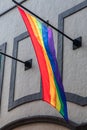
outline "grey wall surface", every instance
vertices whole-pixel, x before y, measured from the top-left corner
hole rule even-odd
[[[29,37],[25,32],[27,31],[22,19],[14,3],[10,0],[9,1],[5,0],[0,0],[0,45],[1,45],[6,42],[7,42],[7,44],[6,53],[10,55],[16,54],[17,49],[18,49],[18,51],[17,58],[18,58],[24,61],[31,59],[33,59],[33,62],[32,67],[30,70],[24,71],[24,65],[21,63],[17,62],[16,66],[15,75],[15,79],[12,86],[12,83],[11,85],[12,75],[14,75],[12,68],[12,60],[6,57],[3,81],[1,101],[0,108],[0,128],[4,128],[7,124],[24,118],[35,116],[53,116],[57,117],[62,118],[60,114],[52,107],[48,104],[40,100],[41,98],[40,91],[41,93],[40,84],[40,75],[38,66],[35,54]],[[64,38],[63,45],[63,71],[63,82],[65,90],[65,92],[74,94],[78,95],[82,97],[86,97],[87,95],[87,60],[87,29],[86,25],[87,17],[87,9],[85,6],[85,8],[65,18],[64,19],[63,25],[64,33],[65,33],[74,39],[80,36],[82,36],[82,46],[80,49],[73,51],[72,48],[72,43],[68,39]],[[26,0],[25,2],[22,0],[17,1],[19,2],[23,2],[23,5],[27,8],[33,11],[38,15],[44,19],[47,20],[57,28],[58,28],[59,21],[59,16],[68,10],[78,5],[81,7],[81,3],[87,2],[83,0],[48,0]],[[87,109],[86,104],[84,107],[77,104],[73,102],[71,102],[67,100],[68,105],[68,109],[69,119],[71,121],[75,124],[78,124],[87,123]],[[54,37],[56,52],[57,54],[59,41],[58,40],[58,34],[56,31],[52,31],[54,32]],[[29,96],[35,94],[36,92],[37,96],[33,99]],[[14,50],[15,43],[18,44],[18,48],[17,47],[15,51]],[[69,128],[63,128],[60,126],[60,130],[65,130]],[[16,128],[13,130],[19,130],[24,128]],[[28,129],[27,125],[24,129]],[[38,98],[37,92],[38,93],[40,93]],[[59,26],[60,29],[62,27],[60,26]],[[61,19],[60,22],[61,24]],[[40,128],[41,130],[41,125]],[[31,130],[33,129],[32,127]]]

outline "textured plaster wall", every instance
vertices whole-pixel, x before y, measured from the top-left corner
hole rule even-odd
[[[73,15],[69,17],[65,18],[64,27],[65,33],[70,34],[72,38],[76,38],[80,36],[82,36],[82,47],[79,49],[78,49],[75,51],[72,50],[72,46],[71,41],[70,41],[65,38],[64,41],[65,45],[64,43],[64,62],[63,67],[64,73],[63,78],[64,76],[63,80],[65,85],[67,89],[67,91],[78,94],[79,95],[86,97],[87,95],[87,81],[86,83],[87,79],[86,77],[87,75],[87,64],[86,66],[87,62],[87,31],[86,26],[87,18],[86,11],[87,13],[87,8],[84,9]],[[67,26],[70,25],[69,27]]]
[[[14,5],[14,2],[13,4],[12,0],[7,1],[7,0],[2,1],[4,0],[0,0],[0,15],[2,13]],[[16,1],[21,2],[23,0],[18,0]]]
[[[40,76],[37,62],[33,47],[31,43],[30,38],[27,38],[19,42],[18,57],[20,59],[24,61],[26,61],[30,59],[33,59],[33,62],[32,69],[28,70],[29,71],[24,71],[24,65],[24,64],[19,63],[18,65],[17,63],[17,68],[16,81],[15,85],[18,87],[15,87],[15,99],[17,99],[27,95],[32,94],[36,92],[36,93],[40,91]],[[21,82],[22,84],[20,88],[20,86]],[[25,86],[30,86],[28,87]],[[21,69],[22,67],[23,69]]]
[[[86,72],[84,68],[85,67],[87,62],[86,57],[86,45],[87,37],[86,39],[87,30],[84,25],[85,23],[86,25],[87,18],[87,14],[86,16],[87,8],[80,13],[77,13],[74,17],[74,15],[69,18],[66,18],[65,21],[64,31],[68,34],[73,38],[74,34],[76,37],[82,34],[84,43],[83,48],[82,48],[78,51],[73,52],[72,50],[71,43],[69,44],[70,40],[64,39],[64,42],[68,42],[64,46],[64,71],[63,80],[65,88],[66,91],[73,92],[80,94],[83,96],[87,96],[86,89]],[[60,116],[60,115],[56,110],[46,103],[45,103],[41,101],[37,101],[25,104],[18,107],[8,112],[8,106],[9,92],[10,86],[11,66],[12,60],[8,58],[6,58],[5,64],[4,79],[2,93],[2,97],[0,113],[0,128],[5,125],[12,121],[25,117],[37,115],[47,115]],[[19,99],[21,97],[31,94],[40,90],[40,76],[35,54],[31,45],[30,39],[26,38],[25,40],[21,41],[21,42],[19,46],[18,58],[22,59],[23,60],[29,60],[31,57],[33,60],[33,65],[32,69],[25,72],[23,64],[19,63],[17,65],[17,71],[15,91],[15,99]],[[53,0],[29,0],[24,3],[24,4],[27,8],[33,11],[44,19],[49,21],[51,23],[56,27],[58,27],[58,15],[64,11],[76,5],[84,0]],[[0,17],[0,45],[7,41],[7,49],[6,53],[10,55],[12,55],[13,43],[13,38],[17,36],[26,31],[26,30],[25,26],[17,9],[17,7],[4,15]],[[70,103],[68,103],[68,108],[69,116],[70,120],[74,121],[78,123],[86,122],[87,120],[86,107],[84,107],[84,111],[83,113],[83,108],[77,105]],[[11,0],[8,1],[4,0],[0,0],[0,14],[8,9],[14,5],[11,1]],[[57,49],[57,32],[54,31],[55,42],[55,46]],[[77,66],[78,64],[78,68],[77,70],[74,66],[74,70],[71,69],[73,65]],[[74,71],[77,72],[75,71],[80,70],[75,75]],[[77,15],[77,20],[75,21],[76,17]],[[75,81],[74,78],[78,78]],[[40,126],[37,126],[37,130]],[[33,130],[33,127],[30,129]],[[72,76],[71,74],[73,74],[73,78]],[[81,27],[80,29],[78,28]],[[78,62],[79,64],[76,63]],[[70,68],[69,70],[67,69]],[[68,77],[70,76],[71,78]],[[84,89],[81,88],[83,87]],[[46,128],[47,130],[47,125]]]
[[[65,38],[64,39],[64,52],[63,71],[63,80],[64,86],[67,92],[69,92],[85,97],[87,97],[87,27],[86,29],[87,16],[86,11],[87,13],[87,8],[86,8],[74,14],[69,17],[65,18],[64,23],[64,32],[69,35],[74,39],[75,38],[79,38],[77,37],[82,36],[82,47],[78,49],[73,51],[71,41],[70,41]],[[86,122],[87,120],[87,107],[82,107],[73,105],[72,106],[70,102],[68,108],[70,112],[69,113],[70,117],[72,116],[73,118],[78,120],[79,122],[79,119],[83,120],[83,122]],[[71,107],[73,106],[73,108]]]

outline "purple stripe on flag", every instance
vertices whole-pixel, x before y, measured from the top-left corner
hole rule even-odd
[[[64,92],[64,89],[62,83],[62,82],[59,71],[58,66],[56,55],[54,45],[53,34],[51,28],[48,28],[48,44],[53,58],[55,66],[55,71],[56,69],[55,73],[55,77],[59,85],[62,89]]]

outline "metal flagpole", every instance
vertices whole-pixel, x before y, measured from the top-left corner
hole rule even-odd
[[[14,0],[12,0],[15,4],[19,6],[31,14],[36,17],[43,22],[55,30],[60,33],[67,38],[73,42],[73,45],[75,48],[76,49],[80,47],[81,47],[82,42],[81,44],[81,38],[79,36],[79,40],[77,37],[77,39],[73,39],[58,29],[43,19],[28,9],[16,1]]]
[[[25,66],[25,70],[30,69],[32,66],[32,59],[29,60],[24,62],[24,61],[21,60],[11,56],[2,52],[0,52],[0,54],[10,58],[24,64]]]

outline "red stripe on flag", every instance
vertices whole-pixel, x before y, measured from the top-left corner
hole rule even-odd
[[[20,8],[18,6],[18,8],[23,19],[27,28],[29,34],[31,38],[32,43],[36,54],[39,66],[42,79],[42,90],[43,98],[42,96],[43,100],[44,100],[48,102],[49,104],[50,102],[50,85],[48,72],[46,63],[44,55],[43,50],[38,41],[36,37],[35,36],[30,23],[27,17],[25,12]]]

